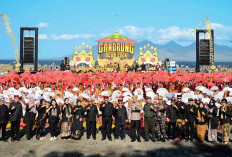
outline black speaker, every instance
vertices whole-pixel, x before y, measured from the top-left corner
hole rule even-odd
[[[169,58],[165,58],[165,62],[169,62]]]
[[[23,56],[24,58],[23,59],[24,63],[34,63],[34,37],[24,37],[24,53],[23,51],[24,56]]]
[[[65,64],[69,64],[69,57],[65,57],[64,62],[65,60]]]
[[[199,64],[202,65],[210,65],[210,40],[206,39],[201,39],[200,42],[200,49],[199,60]]]

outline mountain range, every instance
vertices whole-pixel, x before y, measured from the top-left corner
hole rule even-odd
[[[139,51],[140,47],[146,46],[149,42],[150,46],[156,47],[158,52],[158,56],[160,60],[164,60],[165,58],[169,58],[170,60],[181,61],[195,61],[196,59],[196,42],[194,42],[191,44],[187,46],[183,46],[174,41],[170,41],[167,43],[163,45],[159,44],[156,44],[150,41],[147,40],[141,41],[135,44],[135,59],[137,59],[139,55]],[[227,46],[224,46],[216,44],[214,46],[215,61],[224,62],[232,62],[232,48]],[[98,53],[98,45],[93,45],[95,46],[92,46],[93,51],[93,55],[95,59],[97,59]],[[69,54],[65,56],[65,57],[69,57],[72,58],[74,54]],[[51,58],[54,59],[63,59],[64,57],[63,55],[63,57],[55,58]]]

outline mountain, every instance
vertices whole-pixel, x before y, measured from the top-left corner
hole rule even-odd
[[[181,61],[195,61],[196,59],[196,42],[194,42],[191,44],[187,46],[182,46],[176,42],[174,41],[170,41],[167,43],[163,45],[159,44],[156,44],[150,41],[146,40],[142,41],[141,41],[135,44],[135,59],[137,59],[139,55],[139,49],[145,45],[150,44],[150,46],[156,47],[158,51],[158,55],[160,59],[160,60],[164,60],[165,58],[169,58],[170,60]],[[232,61],[232,49],[231,47],[219,45],[215,44],[214,46],[215,60],[216,61],[222,62],[225,61]],[[92,46],[93,51],[93,55],[95,59],[97,59],[98,53],[98,45],[93,45],[95,46]],[[74,54],[70,54],[66,56],[72,58]],[[59,57],[59,59],[61,58],[63,57]],[[56,59],[58,58],[53,58]]]

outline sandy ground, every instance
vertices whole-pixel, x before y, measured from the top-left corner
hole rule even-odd
[[[213,157],[211,156],[224,157],[226,156],[231,157],[232,155],[232,144],[226,145],[220,144],[222,143],[213,144],[206,142],[202,143],[196,142],[164,142],[146,142],[142,139],[142,143],[134,142],[135,143],[130,142],[130,137],[127,135],[125,143],[121,140],[117,141],[101,141],[101,134],[98,132],[96,141],[87,141],[85,133],[81,141],[69,140],[61,140],[59,135],[57,141],[49,141],[50,136],[48,133],[44,141],[38,141],[34,138],[29,142],[24,135],[19,142],[11,142],[10,139],[6,142],[0,142],[0,156],[5,157],[9,157],[13,156],[20,157],[57,157],[69,156],[73,157],[82,156],[94,157],[101,156],[118,156],[122,157],[135,156],[149,156],[153,157],[160,156],[178,157],[182,156],[195,157],[202,157],[206,156]]]

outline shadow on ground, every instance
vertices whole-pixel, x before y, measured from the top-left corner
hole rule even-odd
[[[96,157],[108,156],[112,157],[116,156],[119,157],[147,157],[145,156],[152,157],[161,157],[165,156],[174,157],[185,157],[183,156],[192,157],[199,157],[197,156],[204,157],[231,157],[232,155],[232,148],[228,145],[215,144],[215,145],[211,144],[207,144],[195,142],[193,146],[189,147],[184,146],[184,143],[178,142],[174,142],[173,145],[174,147],[170,148],[166,148],[158,149],[147,151],[133,150],[132,151],[130,147],[128,147],[128,152],[124,153],[120,153],[119,150],[106,150],[100,154],[92,154],[90,155],[75,151],[73,152],[68,151],[62,152],[57,151],[51,152],[43,156],[44,157]],[[37,154],[32,150],[30,150],[26,155],[25,153],[24,157],[36,157],[41,155]]]

